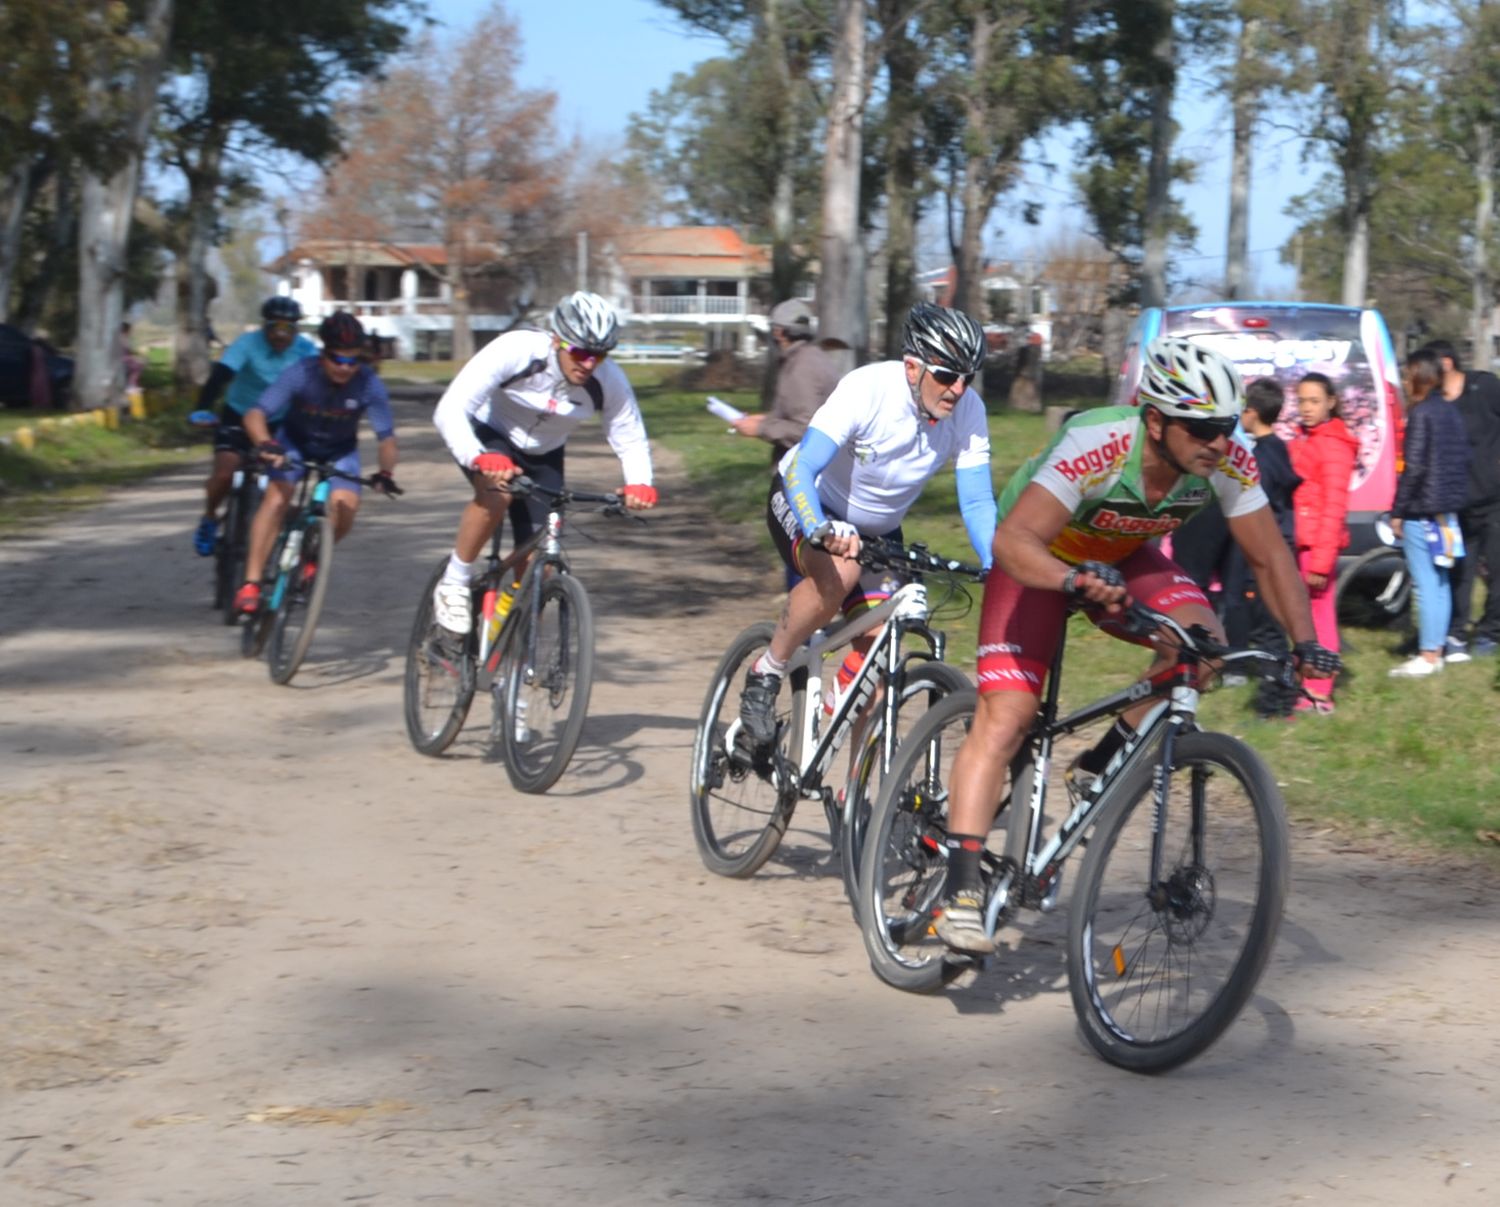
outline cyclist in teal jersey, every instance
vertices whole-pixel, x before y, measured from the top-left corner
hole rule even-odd
[[[1244,400],[1238,371],[1217,352],[1182,339],[1162,337],[1147,346],[1137,407],[1110,407],[1083,413],[1070,420],[1047,448],[1024,464],[1000,495],[993,568],[987,579],[977,647],[979,701],[973,726],[956,757],[951,780],[947,897],[936,933],[951,948],[976,955],[994,952],[984,929],[980,863],[984,843],[1002,795],[1006,770],[1032,724],[1070,602],[1079,602],[1094,622],[1114,635],[1150,646],[1153,639],[1129,637],[1110,622],[1131,598],[1186,625],[1202,625],[1223,642],[1220,623],[1198,584],[1148,541],[1177,529],[1188,517],[1217,499],[1273,614],[1291,635],[1303,676],[1336,674],[1339,657],[1316,643],[1307,592],[1262,490],[1253,451],[1233,434]],[[1152,704],[1147,701],[1127,712],[1098,745],[1081,757],[1068,774],[1098,775],[1123,745]],[[1159,653],[1147,676],[1169,667],[1172,653]]]
[[[250,443],[243,426],[243,415],[253,407],[263,392],[284,370],[301,359],[319,354],[317,345],[296,330],[303,314],[298,302],[289,296],[274,296],[261,306],[263,326],[236,339],[212,368],[198,398],[198,409],[207,411],[228,388],[214,440],[214,457],[209,478],[205,482],[206,508],[194,534],[194,549],[202,556],[213,556],[217,534],[218,512],[231,487],[233,475]]]

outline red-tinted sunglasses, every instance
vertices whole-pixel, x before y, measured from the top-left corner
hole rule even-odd
[[[609,349],[593,349],[573,345],[563,340],[560,345],[574,360],[585,363],[593,363],[606,358],[609,354]]]

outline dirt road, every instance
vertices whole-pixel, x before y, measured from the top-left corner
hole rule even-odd
[[[736,629],[768,612],[775,583],[746,532],[708,531],[671,467],[649,528],[591,519],[574,560],[596,603],[601,655],[590,719],[574,767],[546,798],[516,796],[471,729],[442,761],[413,754],[402,731],[400,673],[415,594],[450,538],[463,487],[406,405],[402,501],[369,500],[335,567],[330,603],[307,664],[289,688],[275,688],[207,609],[208,566],[190,553],[197,475],[181,473],[118,493],[96,511],[0,548],[0,1013],[0,1201],[9,1206],[129,1205],[821,1203],[1386,1204],[1500,1203],[1494,1002],[1500,994],[1495,885],[1443,865],[1400,861],[1298,829],[1293,892],[1276,956],[1247,1015],[1203,1059],[1169,1076],[1147,1080],[1104,1066],[1078,1040],[1062,974],[1062,914],[1028,925],[987,974],[939,999],[904,997],[872,978],[814,816],[754,882],[727,882],[704,872],[693,848],[684,787],[694,719],[716,654]],[[570,481],[608,488],[618,473],[592,438],[570,449]]]

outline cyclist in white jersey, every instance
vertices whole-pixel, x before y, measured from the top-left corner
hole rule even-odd
[[[1202,625],[1223,642],[1222,627],[1201,588],[1148,541],[1172,531],[1199,509],[1218,502],[1272,613],[1291,635],[1303,676],[1333,675],[1340,665],[1338,655],[1317,645],[1305,587],[1268,504],[1251,449],[1232,434],[1244,402],[1239,373],[1221,354],[1183,339],[1162,337],[1145,348],[1138,406],[1105,408],[1076,415],[1045,450],[1025,463],[1000,495],[994,566],[986,582],[978,646],[979,703],[973,726],[956,756],[951,779],[946,897],[936,933],[952,949],[975,954],[994,953],[983,924],[982,851],[1002,794],[1007,768],[1031,726],[1071,598],[1082,603],[1091,619],[1113,635],[1152,645],[1110,627],[1129,597],[1186,625]],[[1078,759],[1068,774],[1099,774],[1153,704],[1147,701],[1128,710],[1099,744]],[[1148,676],[1171,665],[1172,651],[1159,649]]]
[[[564,444],[575,429],[597,413],[624,473],[624,504],[635,511],[657,504],[649,445],[639,406],[622,368],[606,359],[619,338],[617,320],[611,304],[597,295],[580,290],[561,300],[550,315],[550,331],[514,330],[492,340],[465,365],[439,401],[433,419],[447,446],[472,485],[474,494],[462,515],[448,567],[434,592],[437,623],[451,632],[466,633],[472,625],[469,585],[477,558],[508,511],[516,545],[526,541],[544,520],[549,500],[536,494],[514,499],[506,485],[522,473],[541,486],[558,491],[563,487]]]
[[[748,740],[763,745],[775,737],[775,701],[788,658],[842,610],[848,616],[880,603],[896,586],[887,575],[864,573],[856,560],[862,536],[901,540],[901,521],[930,479],[949,462],[955,466],[961,512],[970,540],[985,566],[990,564],[996,512],[990,476],[990,448],[984,403],[970,386],[984,363],[986,338],[978,323],[962,312],[923,302],[909,312],[903,339],[903,360],[871,364],[848,373],[814,415],[802,440],[780,462],[781,483],[768,502],[768,525],[786,564],[805,577],[792,590],[767,651],[749,669],[741,701],[741,717]]]

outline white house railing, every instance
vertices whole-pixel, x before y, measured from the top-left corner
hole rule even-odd
[[[635,295],[630,298],[631,313],[639,317],[711,317],[731,319],[762,313],[760,307],[752,301],[735,296],[705,296],[691,295],[655,296]]]

